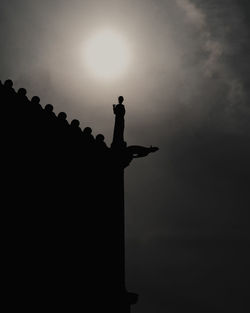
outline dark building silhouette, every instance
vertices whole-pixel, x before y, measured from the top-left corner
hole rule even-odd
[[[2,110],[3,139],[2,144],[2,181],[3,225],[6,263],[4,269],[6,275],[5,288],[10,310],[23,309],[27,312],[64,310],[70,312],[85,311],[92,312],[105,311],[113,313],[129,313],[131,305],[137,302],[137,295],[126,290],[125,282],[124,239],[124,170],[135,157],[143,157],[158,149],[153,147],[127,146],[123,136],[125,109],[123,102],[123,97],[119,97],[119,103],[114,105],[115,123],[113,141],[110,149],[106,144],[101,133],[94,138],[91,127],[87,127],[82,131],[78,119],[68,123],[66,113],[62,112],[55,116],[52,105],[48,104],[43,108],[38,97],[33,97],[30,102],[24,89],[19,89],[18,93],[13,90],[13,82],[9,80],[0,85],[0,95]]]

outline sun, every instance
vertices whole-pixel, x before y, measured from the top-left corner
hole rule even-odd
[[[90,39],[85,42],[84,57],[85,55],[85,63],[90,73],[101,79],[114,79],[119,77],[124,74],[130,62],[130,53],[128,44],[124,38],[119,34],[114,31],[110,30],[101,30],[103,31],[96,32]]]

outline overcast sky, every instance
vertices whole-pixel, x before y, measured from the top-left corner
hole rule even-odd
[[[25,87],[28,91],[28,96],[39,95],[42,105],[53,103],[56,112],[66,111],[69,119],[79,118],[82,127],[91,126],[94,134],[103,133],[109,145],[111,140],[114,119],[112,105],[120,94],[125,97],[126,112],[126,123],[125,138],[128,144],[151,145],[159,146],[160,150],[144,159],[135,160],[126,171],[127,290],[139,293],[139,302],[133,309],[132,313],[180,313],[184,312],[203,313],[244,313],[243,304],[247,304],[247,291],[249,258],[248,253],[249,236],[250,136],[250,67],[249,63],[250,47],[250,2],[246,0],[125,0],[102,1],[58,0],[0,0],[0,80],[13,79],[16,88]],[[109,27],[126,38],[132,58],[126,72],[116,80],[101,80],[93,77],[84,64],[83,50],[84,44],[94,32]]]

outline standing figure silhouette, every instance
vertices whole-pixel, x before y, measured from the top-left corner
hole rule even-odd
[[[125,122],[124,118],[125,114],[125,108],[123,104],[124,99],[123,96],[119,96],[118,99],[118,104],[113,104],[113,111],[115,115],[115,123],[113,137],[112,148],[119,148],[126,147],[126,143],[124,140],[124,134]]]

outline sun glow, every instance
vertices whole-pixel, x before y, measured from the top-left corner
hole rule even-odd
[[[96,77],[104,79],[112,79],[116,78],[120,76],[125,72],[128,67],[130,60],[130,55],[128,45],[125,39],[117,33],[110,30],[103,30],[93,35],[85,44],[85,62],[91,74],[94,74]]]

